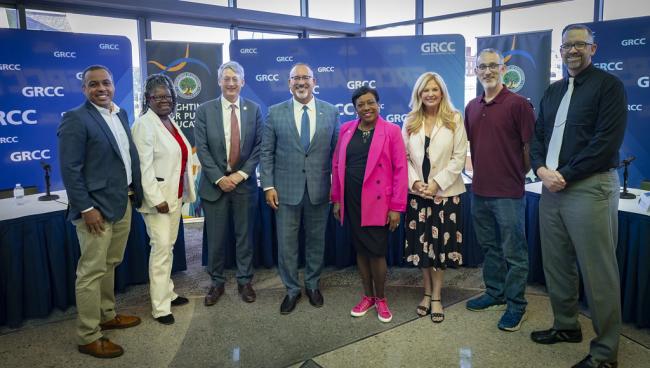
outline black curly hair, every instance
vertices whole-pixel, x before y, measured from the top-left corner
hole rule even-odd
[[[159,74],[153,74],[147,77],[145,82],[142,105],[142,110],[141,115],[144,115],[149,109],[148,103],[149,99],[153,94],[154,90],[159,87],[163,87],[168,88],[172,97],[172,110],[171,114],[174,114],[176,111],[176,105],[177,97],[172,80],[166,75],[161,73]]]

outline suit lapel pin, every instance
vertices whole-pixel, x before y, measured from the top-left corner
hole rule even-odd
[[[243,110],[247,110],[247,107],[245,106],[244,105]]]

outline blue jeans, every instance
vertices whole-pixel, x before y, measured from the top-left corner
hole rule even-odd
[[[486,285],[486,293],[498,301],[505,301],[509,310],[517,312],[525,311],[527,303],[524,295],[528,276],[528,252],[524,229],[525,215],[525,199],[495,198],[473,195],[471,211],[476,237],[484,252],[483,278]]]

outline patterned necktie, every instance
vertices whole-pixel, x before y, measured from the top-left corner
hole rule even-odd
[[[566,123],[568,111],[572,94],[574,89],[574,79],[572,76],[569,80],[569,84],[567,90],[562,99],[558,108],[555,119],[554,126],[546,157],[546,167],[551,170],[556,170],[558,166],[559,156],[562,144],[564,131]]]
[[[235,166],[239,160],[240,154],[240,131],[236,111],[237,106],[234,104],[229,105],[231,109],[230,134],[230,139],[229,158],[228,162],[231,170],[234,170]]]
[[[301,121],[301,142],[306,153],[308,151],[310,144],[310,120],[307,112],[308,108],[305,104],[303,110]]]

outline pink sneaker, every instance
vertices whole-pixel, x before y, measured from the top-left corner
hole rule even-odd
[[[378,319],[383,322],[387,323],[391,321],[392,319],[392,315],[387,305],[386,300],[385,298],[381,299],[377,298],[375,298],[375,303],[378,315]]]
[[[364,316],[367,312],[369,310],[374,307],[375,307],[375,298],[373,297],[369,297],[364,295],[361,300],[351,311],[351,316],[358,317]]]

